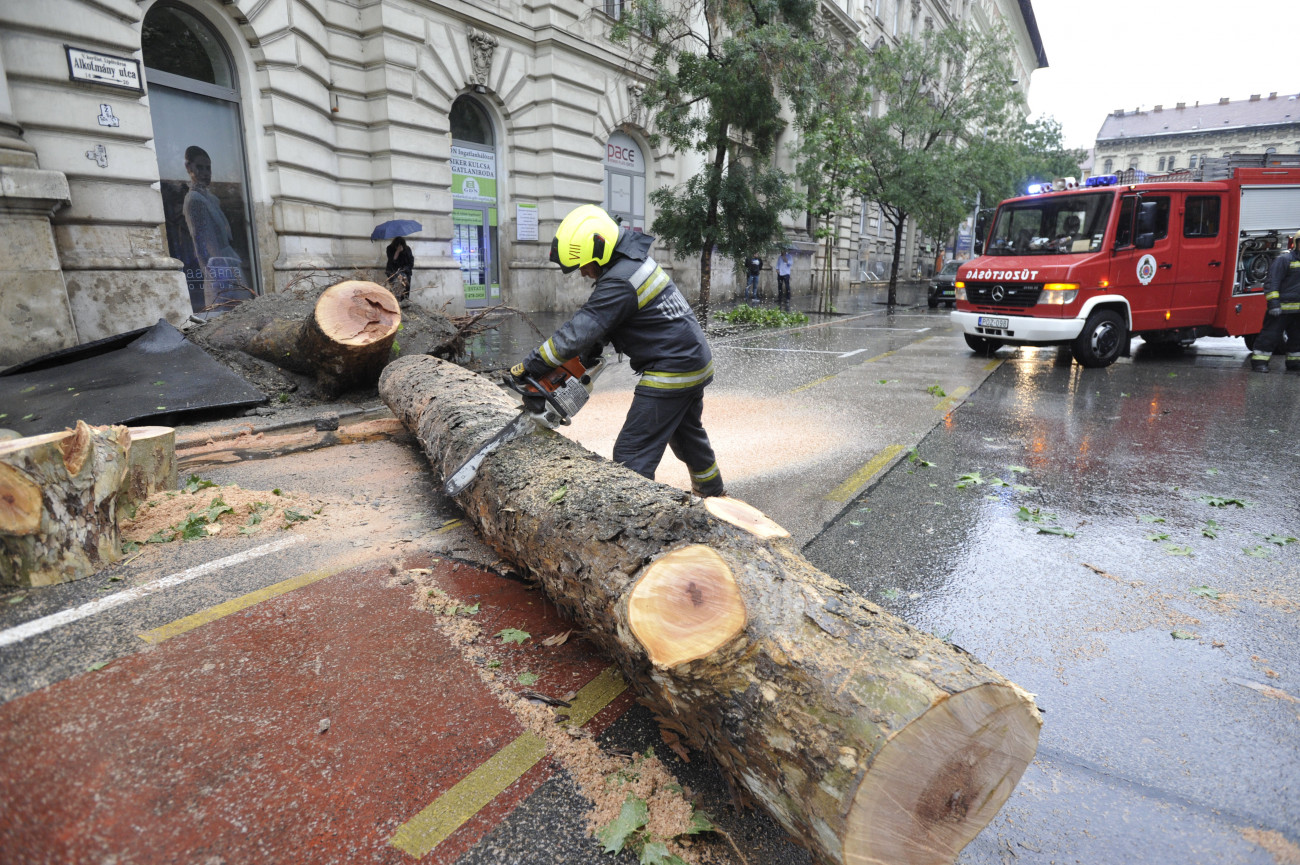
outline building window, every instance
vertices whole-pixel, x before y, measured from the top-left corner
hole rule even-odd
[[[892,35],[897,36],[899,31],[899,23],[903,15],[904,0],[896,0],[893,21]]]
[[[1188,196],[1185,208],[1183,233],[1184,237],[1216,237],[1218,233],[1220,206],[1220,197],[1215,195],[1208,196]]]
[[[1197,162],[1198,158],[1196,154],[1192,154],[1189,158],[1189,168],[1194,170],[1197,166]]]
[[[1166,166],[1166,157],[1160,156],[1158,162],[1158,171],[1164,171]]]
[[[1104,162],[1104,173],[1109,174],[1113,172],[1114,160],[1111,158],[1107,158]]]
[[[1131,169],[1136,169],[1138,165],[1138,157],[1132,157],[1129,159],[1128,168]]]
[[[1176,157],[1171,155],[1168,159],[1167,168],[1170,172],[1175,170],[1175,163]]]
[[[142,25],[142,47],[169,254],[183,263],[190,303],[195,312],[222,311],[257,294],[257,271],[241,112],[241,100],[233,63],[222,40],[204,19],[184,7],[159,3],[150,9]]]
[[[623,224],[636,231],[643,231],[645,227],[645,193],[646,169],[640,147],[631,137],[622,132],[615,132],[608,139],[604,164],[605,170],[604,206],[606,210]]]

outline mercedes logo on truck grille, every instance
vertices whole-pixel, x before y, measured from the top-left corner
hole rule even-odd
[[[1005,298],[1006,291],[1003,285],[999,284],[992,288],[990,296],[994,302],[1002,302]]]

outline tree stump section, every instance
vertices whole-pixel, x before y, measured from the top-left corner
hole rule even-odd
[[[318,298],[313,313],[303,321],[277,320],[269,322],[240,346],[245,352],[291,371],[315,377],[317,386],[323,395],[331,398],[352,388],[373,386],[390,355],[402,318],[399,302],[388,290],[373,282],[348,280],[329,287]]]
[[[744,527],[715,517],[705,503],[611,463],[552,431],[510,441],[485,459],[475,479],[456,499],[489,545],[543,585],[548,594],[618,665],[662,724],[714,758],[742,801],[755,801],[824,863],[951,863],[1003,805],[1035,752],[1041,719],[1030,695],[957,648],[906,624],[813,567],[783,537],[743,508],[726,508]],[[445,477],[518,411],[514,403],[487,379],[435,358],[423,356],[395,360],[380,377],[380,394],[399,419],[416,434],[436,473]]]
[[[175,490],[179,484],[175,448],[175,429],[168,427],[158,426],[128,427],[131,443],[127,459],[127,468],[122,481],[117,508],[118,513],[133,514],[136,507],[154,493],[160,490]]]
[[[79,421],[75,430],[16,439],[0,444],[0,585],[45,586],[82,578],[121,558],[116,512],[119,491],[127,472],[131,438],[126,426],[91,427]]]

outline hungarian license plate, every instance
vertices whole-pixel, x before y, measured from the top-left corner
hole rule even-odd
[[[982,327],[986,327],[1004,329],[1008,328],[1010,321],[1006,318],[981,316],[978,319],[978,325]]]

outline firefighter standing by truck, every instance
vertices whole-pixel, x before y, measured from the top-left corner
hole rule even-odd
[[[1251,359],[1252,371],[1268,373],[1272,353],[1282,342],[1285,333],[1286,367],[1287,371],[1300,371],[1300,230],[1291,237],[1289,251],[1276,257],[1271,264],[1265,298],[1268,306],[1263,326],[1255,341]]]
[[[628,357],[634,371],[640,375],[631,406],[613,449],[612,459],[651,480],[667,446],[689,469],[693,493],[703,497],[725,495],[722,478],[702,420],[703,390],[713,379],[713,365],[707,340],[691,308],[674,283],[648,253],[655,238],[619,226],[602,208],[585,204],[570,212],[561,223],[551,246],[550,259],[566,273],[578,270],[595,284],[586,303],[544,343],[510,371],[516,377],[541,376],[575,356],[598,355],[606,342]]]

